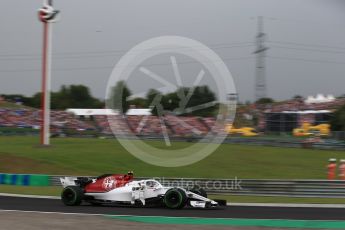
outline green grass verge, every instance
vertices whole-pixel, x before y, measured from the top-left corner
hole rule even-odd
[[[0,193],[20,194],[27,195],[33,195],[52,196],[59,196],[61,192],[62,188],[61,186],[24,186],[4,185],[0,185]]]
[[[253,196],[226,195],[208,195],[212,199],[224,199],[231,203],[298,203],[321,204],[345,204],[345,199],[335,198],[291,198],[287,197]],[[22,194],[29,195],[55,196],[60,196],[61,191],[63,187],[57,186],[48,186],[50,187],[42,186],[22,186],[4,185],[0,185],[0,193]]]
[[[277,229],[289,228],[304,229],[345,229],[345,221],[333,221],[311,220],[294,220],[272,219],[255,219],[225,218],[208,218],[186,217],[179,217],[149,216],[130,216],[106,215],[106,217],[110,218],[142,223],[157,224],[167,225],[171,224],[176,225],[208,225],[213,227],[216,226],[222,226],[245,227],[267,227]]]
[[[345,159],[345,151],[335,151],[292,148],[268,147],[231,144],[223,144],[212,154],[206,158],[192,165],[175,168],[160,167],[147,164],[131,155],[114,139],[70,138],[62,138],[52,139],[52,146],[47,148],[37,147],[39,141],[38,137],[6,137],[0,136],[0,172],[13,173],[33,173],[79,175],[97,175],[105,173],[120,173],[134,170],[136,176],[163,177],[173,177],[220,178],[232,178],[236,177],[240,179],[248,178],[255,179],[326,179],[326,165],[329,158]],[[150,144],[159,148],[166,148],[164,142],[158,141],[149,141]],[[192,144],[185,142],[175,142],[173,148],[182,148]]]

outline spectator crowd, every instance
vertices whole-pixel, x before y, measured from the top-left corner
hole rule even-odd
[[[51,129],[57,133],[62,133],[68,130],[73,130],[81,132],[89,130],[93,130],[105,135],[118,134],[152,135],[162,135],[164,131],[170,135],[179,136],[202,136],[211,131],[216,122],[214,118],[186,117],[181,116],[167,115],[163,117],[159,117],[151,115],[147,116],[142,116],[132,115],[128,116],[118,115],[97,115],[88,117],[76,116],[74,114],[63,111],[51,111]],[[19,109],[3,108],[0,111],[0,127],[19,128],[28,128],[39,129],[42,121],[40,110],[23,108]]]
[[[209,133],[219,133],[224,132],[224,125],[218,125],[214,117],[178,116],[171,114],[160,117],[149,115],[111,115],[77,116],[66,111],[57,111],[55,110],[51,112],[51,129],[53,133],[64,133],[68,130],[72,130],[80,133],[90,130],[102,135],[122,134],[149,135],[153,136],[158,135],[167,134],[178,137],[195,136],[203,136]],[[287,101],[260,105],[251,104],[245,107],[240,107],[237,112],[237,117],[251,117],[250,113],[253,111],[258,115],[258,120],[257,129],[264,125],[263,120],[263,114],[268,113],[278,113],[286,111],[326,110],[334,110],[345,104],[345,98],[338,98],[331,101],[320,103],[306,103],[303,99],[298,98]],[[39,129],[42,121],[40,110],[26,107],[20,108],[5,108],[0,108],[0,127],[15,128],[26,128]],[[303,122],[308,122],[312,120],[311,115],[306,114],[301,116]]]

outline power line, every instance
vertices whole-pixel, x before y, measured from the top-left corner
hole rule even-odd
[[[319,47],[319,48],[321,47],[331,49],[344,49],[345,51],[345,47],[333,46],[324,45],[316,44],[297,43],[295,42],[278,41],[277,41],[266,41],[269,43],[287,44],[289,44],[297,46],[315,47]]]
[[[84,54],[85,55],[90,54],[88,55],[99,54],[108,54],[110,55],[114,53],[119,53],[122,55],[130,50],[131,49],[121,49],[123,50],[118,50],[98,51],[91,51],[71,52],[54,52],[53,54],[56,56],[72,55],[72,56],[76,55],[80,55]],[[252,42],[239,42],[235,43],[221,43],[209,45],[207,46],[214,49],[226,48],[247,47],[252,46],[255,44]],[[0,57],[38,57],[38,59],[41,55],[42,54],[1,54]],[[163,47],[161,48],[143,49],[137,51],[150,51],[163,50],[168,49]],[[200,47],[204,47],[202,46],[191,46],[189,47],[184,47],[176,48],[176,50],[181,49],[188,49]]]
[[[81,67],[63,68],[54,68],[51,70],[56,71],[63,71],[80,70],[90,70],[105,69],[109,69],[112,67],[110,66],[102,66],[100,67]],[[5,73],[20,72],[37,72],[42,70],[40,69],[20,69],[16,70],[0,70],[1,73]]]
[[[108,70],[114,68],[114,66],[98,66],[94,67],[81,67],[61,68],[53,68],[53,71],[62,71],[81,70]],[[41,71],[41,69],[18,69],[13,70],[0,70],[0,73],[4,73],[21,72],[34,72]],[[236,58],[225,58],[217,60],[209,61],[207,62],[217,62],[235,60],[244,60],[253,59],[253,57],[240,57]],[[152,64],[148,64],[144,66],[164,66],[171,65],[171,63],[154,63]],[[190,64],[194,64],[199,63],[201,62],[193,61],[187,61],[185,62],[179,62],[177,63],[183,65]],[[130,65],[127,67],[131,67]]]
[[[323,25],[334,26],[340,26],[344,27],[345,25],[344,23],[332,23],[321,21],[312,20],[304,19],[292,19],[286,18],[268,17],[264,17],[267,19],[271,22],[274,21],[278,21],[287,22],[285,21],[292,23],[303,23],[307,24],[308,22],[308,27],[311,24]]]
[[[124,54],[122,53],[118,55],[111,54],[95,55],[91,55],[84,56],[86,55],[62,56],[55,56],[54,59],[60,60],[77,59],[81,59],[79,58],[86,59],[95,58],[114,57],[120,57]],[[5,58],[0,56],[0,61],[16,61],[20,60],[29,61],[37,61],[41,60],[41,57],[23,57],[9,58]],[[229,46],[217,47],[213,47],[213,49],[224,49],[231,48],[246,47],[250,47],[255,45],[243,45],[241,46]],[[146,51],[150,52],[151,51],[156,51],[154,50],[149,49]],[[205,49],[198,49],[201,50],[207,50]]]
[[[345,62],[330,61],[326,60],[311,59],[295,58],[287,57],[271,56],[266,56],[269,58],[276,59],[291,60],[296,61],[309,62],[322,63],[339,64],[345,64]]]
[[[327,50],[312,49],[299,47],[298,48],[296,47],[292,47],[272,45],[272,47],[285,49],[289,49],[303,51],[321,52],[324,53],[334,53],[345,54],[345,51],[341,51]]]

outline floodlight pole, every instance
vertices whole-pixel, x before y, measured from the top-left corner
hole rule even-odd
[[[41,145],[46,146],[50,145],[50,88],[51,82],[51,53],[52,27],[52,23],[56,21],[56,16],[58,13],[58,11],[54,10],[52,6],[52,0],[43,0],[43,7],[39,11],[39,18],[43,25],[43,42],[42,65],[42,81],[41,112],[41,126],[40,141]]]

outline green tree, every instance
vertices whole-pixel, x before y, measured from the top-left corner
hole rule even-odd
[[[145,108],[147,105],[147,100],[145,98],[137,97],[129,100],[130,105],[134,105],[137,108]]]
[[[27,105],[31,103],[31,97],[29,97],[19,94],[3,94],[1,95],[0,96],[2,97],[6,100],[14,103],[19,102],[24,103],[22,104]]]
[[[72,107],[71,102],[71,98],[69,89],[67,86],[63,85],[58,92],[52,92],[51,95],[51,108],[54,109],[63,109],[70,108]]]
[[[124,81],[119,81],[112,89],[112,91],[110,99],[110,106],[112,109],[116,109],[119,110],[120,113],[124,114],[128,111],[130,104],[128,100],[131,94],[131,92]]]
[[[81,85],[71,85],[69,88],[68,92],[69,94],[70,106],[74,108],[91,108],[89,107],[93,105],[93,98],[91,95],[88,87]]]
[[[274,100],[271,98],[261,98],[259,99],[254,103],[259,104],[267,104],[274,103]]]
[[[39,92],[39,93],[34,94],[31,98],[29,103],[27,105],[35,108],[39,108],[41,107],[41,103],[42,93]]]
[[[292,99],[296,99],[301,100],[304,98],[300,95],[295,95],[295,97],[294,95]]]
[[[215,95],[210,89],[207,85],[203,86],[199,86],[195,87],[192,95],[187,103],[186,110],[187,114],[195,116],[213,116],[217,108],[216,96]],[[187,96],[187,92],[191,89],[185,88],[184,90],[186,94]]]
[[[166,110],[173,111],[179,107],[180,98],[179,97],[177,92],[172,92],[174,93],[169,93],[164,95],[162,99],[162,104],[164,109]]]
[[[51,108],[56,109],[63,110],[69,108],[103,108],[105,103],[92,96],[88,87],[81,85],[73,85],[67,86],[63,85],[58,92],[51,92]],[[43,93],[39,92],[34,94],[34,95],[30,97],[26,97],[22,95],[3,95],[4,99],[14,102],[18,100],[23,102],[24,105],[36,108],[41,108],[41,102],[42,94]]]
[[[147,107],[151,108],[151,113],[156,116],[158,115],[158,113],[157,108],[158,104],[161,104],[162,97],[163,97],[161,93],[157,90],[153,89],[150,89],[146,95]]]
[[[199,86],[194,88],[190,88],[184,87],[185,88],[180,88],[174,92],[163,95],[158,91],[154,89],[150,89],[146,97],[148,107],[151,106],[152,110],[152,114],[158,115],[157,110],[158,105],[166,111],[170,111],[175,113],[179,115],[207,116],[212,116],[218,107],[216,101],[216,97],[214,93],[210,90],[208,86]],[[155,98],[157,101],[153,102]],[[188,110],[192,108],[192,111]],[[188,93],[192,92],[192,94]]]
[[[95,98],[92,96],[88,87],[81,85],[73,85],[67,86],[63,85],[58,92],[52,92],[51,97],[52,106],[51,104],[52,109],[56,109],[79,108],[100,108],[104,107],[104,103],[102,103],[99,99]]]
[[[337,131],[345,131],[345,105],[344,105],[338,109],[333,115],[332,119],[331,120],[331,126],[332,130]]]

